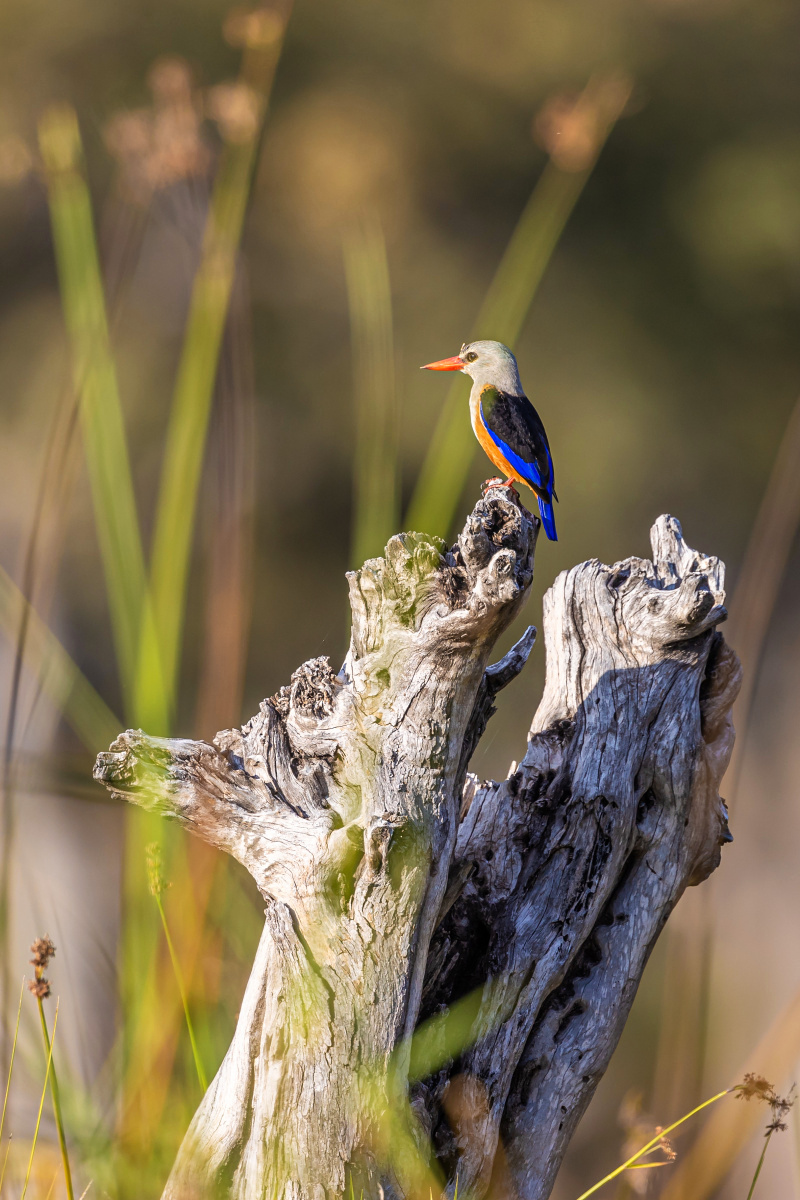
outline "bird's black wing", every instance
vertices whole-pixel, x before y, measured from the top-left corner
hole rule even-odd
[[[522,477],[547,495],[555,497],[553,465],[547,436],[542,421],[527,397],[510,394],[487,384],[481,391],[480,402],[482,420],[491,437],[512,465],[518,469]]]

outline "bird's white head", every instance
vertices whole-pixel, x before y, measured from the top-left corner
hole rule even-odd
[[[422,369],[449,371],[460,371],[470,376],[479,387],[489,384],[513,395],[523,395],[516,358],[510,349],[500,342],[492,340],[479,340],[463,345],[458,355],[425,365]]]

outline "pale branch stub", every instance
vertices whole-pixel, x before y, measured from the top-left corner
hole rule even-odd
[[[719,784],[732,748],[730,709],[739,684],[739,664],[716,627],[725,618],[723,565],[686,547],[677,520],[662,516],[652,529],[653,561],[631,558],[610,567],[592,559],[560,575],[544,599],[547,681],[522,760],[502,783],[480,782],[466,768],[498,694],[523,668],[536,636],[531,628],[496,666],[487,665],[492,646],[522,607],[530,587],[538,522],[503,488],[492,488],[480,499],[453,549],[418,533],[394,537],[384,554],[350,575],[351,647],[338,675],[324,658],[310,661],[242,729],[222,731],[212,743],[158,739],[128,730],[98,760],[95,775],[120,798],[163,812],[245,865],[265,899],[265,926],[230,1048],[191,1124],[163,1195],[173,1200],[204,1196],[320,1198],[354,1194],[428,1197],[431,1188],[541,1200],[548,1196],[567,1143],[613,1053],[654,941],[684,889],[709,875],[729,834]]]

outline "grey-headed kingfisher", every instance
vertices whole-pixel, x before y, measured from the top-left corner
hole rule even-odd
[[[542,522],[548,539],[557,541],[553,504],[557,498],[554,487],[554,471],[548,440],[542,421],[523,391],[514,354],[502,343],[490,340],[480,340],[462,346],[458,355],[427,364],[422,369],[444,371],[462,371],[474,380],[470,395],[470,412],[473,430],[480,444],[494,465],[508,476],[506,486],[512,487],[517,479],[527,485],[536,495]]]

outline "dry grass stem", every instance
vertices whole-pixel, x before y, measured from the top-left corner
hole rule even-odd
[[[659,1148],[663,1144],[665,1137],[698,1113],[730,1093],[734,1089],[725,1089],[701,1103],[679,1119],[663,1129],[659,1129],[653,1137],[634,1154],[613,1171],[604,1177],[577,1198],[577,1200],[585,1200],[606,1184],[636,1165],[642,1157]]]
[[[49,1040],[49,1046],[46,1070],[40,1100],[28,1164],[24,1183],[20,1200],[24,1200],[30,1179],[35,1151],[38,1138],[44,1104],[51,1070],[53,1050],[56,1036],[58,1016],[58,1001],[55,1012],[52,1036]]]
[[[48,936],[36,938],[31,947],[32,954],[31,963],[35,969],[35,978],[29,985],[29,989],[36,998],[37,1002],[44,1045],[48,1058],[50,1083],[56,1126],[68,1200],[74,1200],[71,1171],[63,1119],[57,1075],[55,1065],[52,1061],[52,1044],[43,1007],[43,1000],[50,996],[50,985],[44,973],[55,954],[55,947]]]

